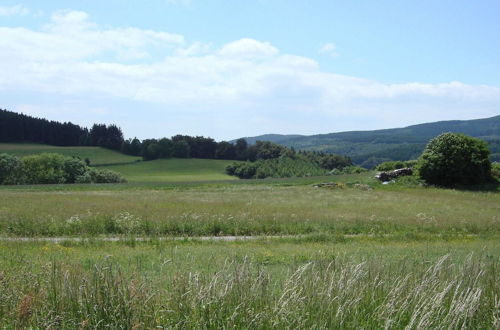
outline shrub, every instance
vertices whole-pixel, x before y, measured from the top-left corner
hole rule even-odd
[[[330,175],[353,174],[357,174],[362,173],[369,171],[367,169],[359,166],[348,166],[341,169],[334,169],[329,172]]]
[[[496,180],[496,181],[500,181],[500,163],[494,162],[496,163],[492,163],[491,174],[492,178]]]
[[[94,183],[125,183],[126,179],[120,174],[116,172],[105,169],[101,170],[93,168],[90,171],[91,182]]]
[[[62,155],[53,153],[41,153],[43,154],[23,157],[21,161],[26,184],[57,184],[66,182],[65,165],[66,158]]]
[[[18,157],[4,153],[0,154],[0,184],[19,184],[23,182],[22,173],[22,165],[20,160]]]
[[[66,158],[65,163],[64,161],[65,182],[68,183],[76,183],[77,179],[83,176],[88,172],[89,168],[84,161],[81,160],[77,158]]]
[[[491,180],[491,163],[489,159],[489,151],[486,142],[463,134],[451,133],[444,133],[433,139],[429,142],[419,159],[417,165],[421,178],[428,183],[446,186],[479,184]]]
[[[85,162],[75,158],[64,157],[63,155],[57,154],[44,153],[39,155],[26,156],[20,160],[18,157],[6,154],[0,154],[0,184],[49,184],[72,183],[121,183],[126,181],[121,174],[108,170],[100,170],[88,167]]]
[[[409,167],[414,167],[418,161],[414,160],[410,160],[408,161],[387,161],[377,165],[375,169],[378,171],[388,171]]]

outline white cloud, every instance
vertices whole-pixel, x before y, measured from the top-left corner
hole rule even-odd
[[[11,7],[4,6],[0,6],[0,16],[7,16],[22,15],[26,15],[30,13],[29,9],[23,6],[18,4],[19,5],[9,6]]]
[[[60,11],[53,14],[48,24],[41,30],[21,28],[0,27],[0,93],[7,95],[13,92],[30,94],[57,95],[62,100],[74,98],[89,101],[89,108],[98,108],[102,98],[119,102],[142,103],[146,107],[159,107],[168,114],[169,120],[186,120],[192,123],[194,118],[202,123],[210,122],[217,131],[225,130],[228,137],[270,132],[316,133],[347,129],[359,129],[406,124],[445,119],[482,117],[497,114],[500,101],[500,86],[469,85],[458,82],[431,84],[413,82],[398,84],[390,84],[322,71],[318,63],[313,59],[280,52],[278,48],[270,43],[247,38],[230,42],[217,48],[201,42],[187,42],[182,35],[136,28],[104,28],[91,21],[86,13],[78,11]],[[321,48],[328,53],[336,51],[332,43]],[[129,109],[131,121],[141,116]],[[234,128],[234,123],[246,123],[240,129]],[[219,136],[209,131],[195,133]],[[114,121],[113,112],[109,110],[110,121]],[[80,103],[78,109],[86,107]]]
[[[323,54],[327,54],[333,57],[335,57],[339,56],[339,54],[336,49],[336,45],[333,43],[327,43],[320,47],[319,52],[319,53]]]
[[[229,43],[225,45],[220,49],[218,53],[224,56],[242,58],[266,58],[271,57],[278,54],[278,49],[267,42],[262,42],[252,39],[244,38],[239,40]]]

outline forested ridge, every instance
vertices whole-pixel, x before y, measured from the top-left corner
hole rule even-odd
[[[212,138],[200,136],[176,135],[170,138],[140,140],[136,138],[124,140],[122,130],[114,124],[94,124],[90,129],[68,122],[62,123],[34,117],[5,110],[0,110],[0,142],[39,143],[60,146],[98,146],[119,151],[128,155],[139,156],[146,160],[170,158],[193,158],[250,161],[265,160],[283,157],[293,157],[300,154],[301,159],[306,159],[326,169],[340,168],[351,165],[351,160],[347,157],[319,152],[304,152],[296,153],[293,148],[289,148],[267,141],[258,141],[250,146],[245,139],[241,138],[232,143],[225,141],[217,142]]]
[[[89,129],[69,122],[64,122],[50,121],[46,119],[34,117],[10,111],[0,109],[0,142],[33,143],[38,143],[59,146],[99,146],[119,151],[124,140],[122,130],[115,125],[95,124]]]
[[[494,117],[471,120],[461,120],[443,121],[414,125],[402,128],[385,129],[368,131],[354,131],[304,136],[271,134],[245,138],[248,142],[263,139],[300,150],[312,150],[345,155],[350,157],[354,163],[370,169],[379,163],[392,160],[397,161],[403,161],[417,158],[422,152],[429,140],[445,132],[463,133],[487,141],[491,154],[491,160],[500,162],[500,116]]]

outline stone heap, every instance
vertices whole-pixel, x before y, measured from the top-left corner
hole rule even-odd
[[[403,168],[399,169],[395,170],[382,172],[379,173],[374,177],[383,182],[391,181],[401,176],[413,175],[413,171],[412,168]]]

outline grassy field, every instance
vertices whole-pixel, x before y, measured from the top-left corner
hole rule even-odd
[[[350,241],[338,243],[292,240],[264,240],[256,242],[160,242],[154,241],[140,243],[129,241],[116,243],[90,242],[65,244],[0,242],[0,323],[6,327],[75,328],[113,328],[142,329],[159,328],[205,329],[210,328],[267,329],[271,328],[290,329],[302,328],[331,329],[360,328],[416,329],[427,328],[459,328],[494,329],[498,327],[499,288],[498,284],[499,248],[495,241],[462,240],[447,242],[396,242]]]
[[[106,166],[105,168],[121,173],[131,182],[179,182],[202,181],[225,180],[233,180],[237,178],[225,174],[225,167],[234,161],[205,159],[161,159],[124,165]]]
[[[500,228],[500,195],[495,192],[478,192],[423,188],[390,187],[379,185],[370,191],[345,183],[334,189],[316,188],[309,184],[293,185],[293,181],[286,181],[289,186],[281,186],[263,181],[248,181],[255,184],[213,184],[164,187],[159,189],[122,185],[120,190],[72,190],[68,187],[58,191],[56,186],[47,191],[17,187],[0,189],[0,234],[13,236],[110,235],[120,234],[193,236],[206,235],[277,235],[314,234],[419,235],[498,235]],[[338,176],[329,179],[343,181],[344,177]]]
[[[79,156],[82,160],[86,158],[90,159],[92,165],[116,164],[121,163],[132,163],[141,159],[140,157],[128,156],[116,151],[111,150],[99,147],[61,147],[48,145],[36,144],[4,143],[0,143],[0,153],[7,153],[22,156],[44,153],[58,153],[67,156]]]
[[[279,329],[313,328],[317,329],[374,328],[400,329],[447,328],[499,329],[500,289],[498,278],[500,255],[500,195],[498,191],[470,191],[407,186],[400,184],[382,185],[373,180],[373,173],[312,178],[257,180],[217,180],[217,167],[222,168],[222,162],[194,160],[190,169],[184,160],[167,160],[112,167],[127,169],[136,182],[110,185],[49,185],[0,187],[0,237],[81,237],[84,241],[0,241],[0,324],[8,328],[124,328],[144,329],[157,328],[204,329],[227,328]],[[204,235],[277,235],[283,238],[261,238],[250,241],[203,241],[195,238]],[[144,165],[163,173],[197,173],[196,180],[166,183],[171,177],[148,177]],[[336,188],[314,188],[313,183],[337,181]],[[103,236],[120,237],[119,243],[100,240]]]

